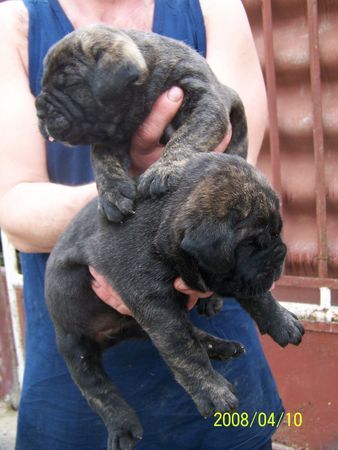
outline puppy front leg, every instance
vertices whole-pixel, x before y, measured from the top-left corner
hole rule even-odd
[[[56,329],[57,343],[58,349],[65,360],[71,375],[74,381],[94,411],[101,417],[107,428],[109,434],[108,445],[108,450],[117,450],[132,449],[142,437],[143,432],[142,427],[134,411],[121,396],[116,388],[103,370],[101,363],[101,350],[98,344],[90,340],[83,336],[80,337],[64,332],[60,329]]]
[[[251,316],[256,322],[261,333],[262,334],[268,334],[282,347],[284,347],[290,343],[296,345],[300,344],[304,330],[303,326],[296,316],[278,303],[274,298],[270,292],[260,296],[247,298],[243,299],[237,298],[237,300],[241,305]]]
[[[182,306],[177,303],[174,298],[167,296],[159,298],[154,302],[149,301],[139,303],[147,304],[147,308],[133,310],[135,318],[150,337],[174,375],[177,382],[189,393],[203,417],[211,417],[215,411],[227,411],[237,409],[238,401],[234,394],[232,385],[213,369],[206,351],[199,341],[188,318]]]
[[[136,194],[136,189],[134,181],[127,174],[129,159],[128,155],[129,149],[127,145],[111,149],[108,145],[102,144],[95,144],[92,148],[92,160],[99,197],[99,208],[109,221],[116,222],[121,222],[127,216],[133,213],[134,201]]]

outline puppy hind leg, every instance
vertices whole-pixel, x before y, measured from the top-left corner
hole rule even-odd
[[[210,359],[222,361],[231,358],[236,358],[245,353],[245,349],[243,345],[236,341],[231,341],[218,338],[194,326],[194,332],[199,341],[202,345],[206,351]]]
[[[176,189],[181,179],[183,170],[188,159],[197,152],[206,152],[214,150],[224,137],[229,127],[229,120],[225,110],[218,97],[210,94],[199,101],[194,107],[190,114],[179,113],[174,125],[176,129],[164,149],[163,154],[159,160],[150,166],[140,178],[138,186],[138,191],[144,196],[156,197],[162,195],[168,191],[172,191]]]
[[[159,351],[164,360],[172,371],[177,382],[189,393],[203,417],[211,417],[215,411],[227,411],[237,409],[238,401],[233,393],[231,384],[212,368],[207,353],[197,338],[184,310],[169,296],[165,297],[157,298],[153,303],[148,298],[146,302],[148,306],[146,314],[139,309],[133,311],[135,318],[146,331]],[[144,302],[138,301],[139,305]]]
[[[226,153],[236,155],[246,159],[248,150],[248,135],[247,122],[245,113],[244,106],[237,92],[227,86],[222,86],[223,90],[223,95],[224,103],[229,114],[230,120],[232,127],[232,132],[231,139],[226,150]]]
[[[143,432],[142,427],[134,411],[121,396],[118,391],[104,371],[101,362],[101,349],[99,345],[83,336],[80,337],[66,333],[57,327],[56,332],[58,349],[65,360],[71,375],[74,381],[79,388],[93,410],[99,415],[105,424],[109,433],[108,450],[119,450],[132,449],[142,437]]]

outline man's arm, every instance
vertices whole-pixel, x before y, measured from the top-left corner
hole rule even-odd
[[[246,14],[241,1],[237,0],[200,0],[206,27],[207,41],[207,61],[221,82],[236,90],[240,96],[244,104],[248,122],[249,140],[249,146],[248,161],[255,166],[264,135],[267,118],[267,107],[265,87],[263,78],[254,42]]]
[[[6,2],[0,5],[0,58],[1,62],[0,77],[0,133],[1,137],[0,154],[0,224],[16,247],[23,251],[47,252],[52,248],[57,238],[77,211],[96,195],[95,185],[76,187],[68,187],[50,183],[47,175],[45,143],[38,130],[34,99],[30,92],[28,78],[27,46],[28,18],[26,9],[22,2]]]

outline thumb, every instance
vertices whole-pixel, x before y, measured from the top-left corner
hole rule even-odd
[[[151,150],[153,145],[156,145],[159,141],[165,129],[171,122],[177,113],[183,101],[183,91],[181,88],[174,86],[170,90],[163,93],[155,102],[150,113],[134,135],[132,142],[132,148],[139,152],[146,152]]]

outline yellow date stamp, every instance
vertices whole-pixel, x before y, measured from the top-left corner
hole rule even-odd
[[[294,427],[298,428],[302,426],[303,422],[303,416],[301,412],[281,412],[281,414],[261,412],[257,411],[251,414],[244,412],[223,412],[215,412],[214,417],[214,427],[221,427],[225,428],[232,427],[247,427],[252,428],[253,426],[264,427],[270,426],[278,428],[283,421],[288,427]]]

